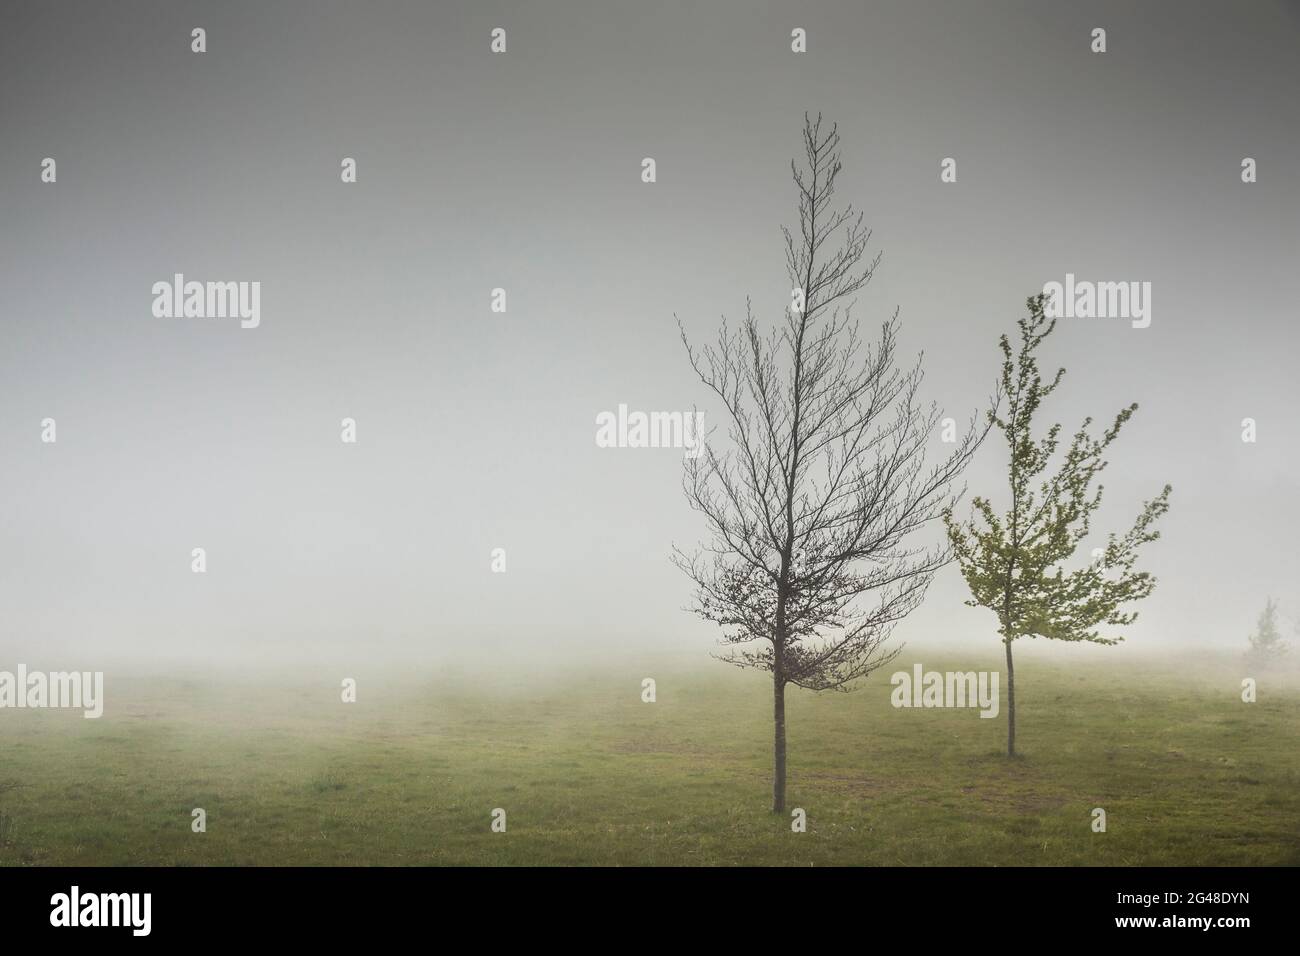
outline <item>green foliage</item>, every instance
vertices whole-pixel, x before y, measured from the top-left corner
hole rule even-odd
[[[1263,663],[1269,663],[1280,659],[1287,652],[1287,644],[1282,640],[1277,619],[1277,602],[1269,598],[1264,609],[1259,616],[1255,633],[1249,637],[1250,649],[1249,653],[1252,658]]]
[[[1033,420],[1041,404],[1059,385],[1066,371],[1060,368],[1048,383],[1041,377],[1035,353],[1056,326],[1045,314],[1045,294],[1027,299],[1029,315],[1018,320],[1020,346],[1015,354],[1006,335],[999,340],[1003,358],[1000,387],[1008,405],[989,414],[993,425],[1006,437],[1009,454],[1009,509],[999,516],[988,497],[974,497],[972,519],[956,522],[950,510],[945,516],[949,539],[973,597],[967,604],[992,609],[999,619],[999,632],[1007,642],[1026,636],[1114,645],[1123,638],[1102,635],[1101,626],[1120,627],[1134,622],[1137,613],[1123,611],[1124,605],[1150,595],[1156,582],[1148,572],[1134,570],[1139,547],[1159,536],[1153,525],[1168,509],[1169,485],[1145,504],[1130,530],[1122,536],[1110,535],[1100,557],[1071,572],[1064,568],[1089,533],[1091,517],[1102,502],[1103,485],[1094,482],[1107,465],[1103,454],[1138,407],[1135,403],[1121,410],[1099,438],[1090,434],[1091,418],[1085,420],[1069,442],[1054,473],[1049,470],[1062,443],[1059,424],[1053,424],[1040,439],[1033,436]]]

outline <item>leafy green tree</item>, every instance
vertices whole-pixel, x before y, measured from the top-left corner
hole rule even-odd
[[[1286,654],[1287,646],[1281,637],[1277,619],[1277,602],[1269,598],[1257,621],[1256,632],[1249,637],[1250,647],[1249,655],[1252,660],[1261,664],[1271,664]]]
[[[1059,385],[1066,370],[1060,368],[1048,383],[1040,375],[1035,353],[1056,326],[1045,314],[1046,294],[1027,299],[1028,316],[1018,320],[1020,346],[1015,354],[1006,334],[999,339],[1004,359],[1000,384],[1008,405],[990,413],[990,421],[1006,438],[1009,454],[1009,510],[1000,516],[986,496],[972,499],[972,517],[966,522],[955,521],[951,508],[943,515],[951,544],[972,595],[969,605],[985,607],[996,613],[1006,655],[1008,702],[1008,755],[1015,756],[1015,688],[1012,644],[1022,636],[1113,645],[1123,638],[1102,636],[1101,626],[1122,627],[1135,621],[1137,614],[1121,610],[1122,606],[1150,595],[1156,582],[1149,573],[1133,570],[1139,548],[1160,535],[1152,526],[1168,509],[1169,485],[1145,505],[1130,530],[1122,536],[1110,535],[1105,548],[1088,565],[1069,572],[1064,568],[1089,533],[1090,520],[1102,501],[1103,485],[1093,483],[1107,463],[1102,456],[1138,406],[1125,407],[1099,438],[1090,435],[1091,418],[1086,419],[1070,441],[1055,472],[1049,471],[1060,443],[1060,424],[1051,425],[1042,438],[1035,439],[1031,426],[1041,404]]]

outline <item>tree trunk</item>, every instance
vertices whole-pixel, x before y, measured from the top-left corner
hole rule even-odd
[[[774,676],[774,767],[772,812],[784,814],[786,794],[786,738],[784,682]]]
[[[1009,757],[1015,757],[1015,703],[1014,670],[1011,639],[1005,639],[1006,650],[1008,705],[1008,736],[1007,751]]]

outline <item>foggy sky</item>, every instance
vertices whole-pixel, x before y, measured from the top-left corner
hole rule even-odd
[[[690,585],[667,558],[706,532],[681,495],[679,450],[596,448],[595,415],[617,409],[719,411],[687,366],[673,313],[702,341],[752,296],[759,317],[775,323],[789,297],[779,225],[796,223],[790,170],[805,109],[839,122],[844,165],[837,196],[862,208],[884,260],[855,313],[872,325],[900,309],[904,355],[925,350],[926,392],[960,422],[988,395],[1000,362],[996,344],[1047,280],[1151,281],[1152,326],[1134,330],[1125,319],[1063,320],[1041,360],[1069,368],[1041,418],[1072,431],[1085,414],[1107,422],[1126,403],[1142,406],[1111,451],[1099,531],[1126,529],[1144,501],[1172,482],[1171,511],[1141,562],[1160,582],[1128,636],[1132,645],[1243,645],[1268,594],[1291,621],[1300,613],[1295,271],[1300,227],[1300,7],[1293,3],[565,3],[7,3],[0,31],[0,667],[57,658],[88,668],[104,656],[263,662],[335,654],[418,661],[450,651],[584,658],[666,648],[713,650],[714,630],[683,611]],[[262,282],[261,327],[243,330],[235,319],[154,318],[150,286],[180,271],[190,279]],[[964,606],[965,584],[950,566],[896,636],[914,645],[996,642],[992,614]],[[1002,494],[1005,452],[992,437],[966,475],[972,493]],[[339,182],[342,157],[356,157],[359,183]],[[489,31],[507,29],[508,53],[489,53]],[[789,52],[792,28],[808,30],[809,53]],[[339,441],[341,418],[357,419],[358,444]],[[1094,26],[1108,29],[1108,53],[1089,52]],[[207,549],[208,573],[190,573],[191,548]],[[190,53],[192,27],[207,29],[208,53]],[[940,184],[939,162],[956,158],[958,182]],[[508,313],[488,311],[495,286],[508,290]],[[1242,418],[1258,420],[1258,443],[1241,443]],[[1258,160],[1259,182],[1239,181],[1245,156]],[[40,442],[43,418],[57,419],[58,443]],[[508,572],[490,573],[494,547],[507,549]],[[57,159],[57,184],[39,180],[45,156]],[[657,183],[639,181],[645,156],[657,159]]]

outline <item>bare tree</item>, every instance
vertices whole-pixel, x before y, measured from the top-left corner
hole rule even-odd
[[[783,228],[792,299],[783,321],[764,335],[748,303],[744,324],[733,330],[724,318],[716,343],[695,350],[682,327],[682,338],[694,370],[726,408],[728,447],[718,447],[708,435],[699,456],[687,459],[683,484],[689,503],[706,518],[711,540],[690,555],[677,548],[674,561],[696,584],[694,612],[725,629],[723,661],[772,673],[774,729],[773,812],[784,812],[786,785],[785,689],[844,690],[897,656],[885,645],[894,625],[918,606],[935,571],[951,559],[946,542],[931,547],[913,543],[914,534],[954,504],[953,483],[989,430],[976,413],[944,461],[929,468],[925,449],[940,422],[940,410],[920,402],[921,358],[905,370],[895,366],[898,312],[882,324],[874,342],[865,343],[851,314],[853,296],[869,282],[881,257],[866,258],[870,234],[853,208],[832,205],[840,163],[838,130],[804,116],[805,167],[791,163],[798,194],[798,233]]]

